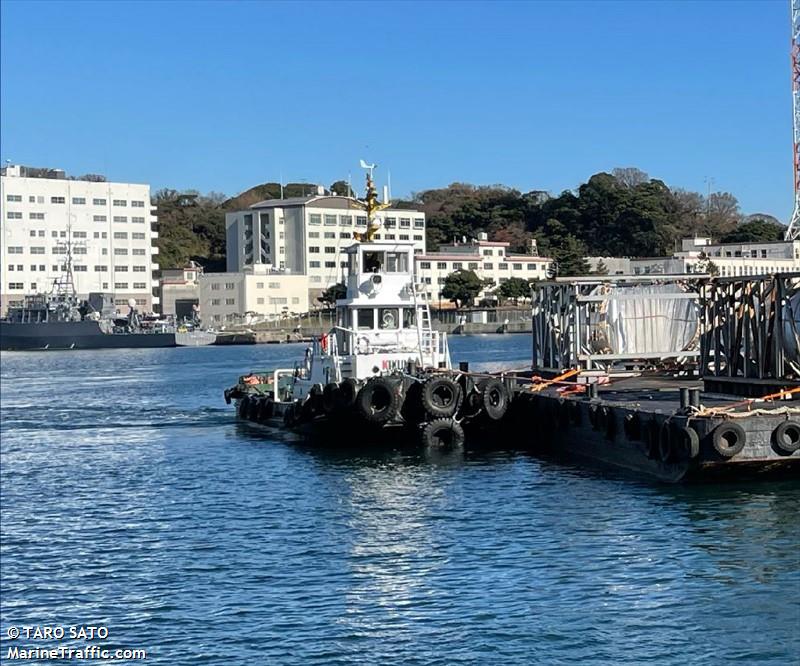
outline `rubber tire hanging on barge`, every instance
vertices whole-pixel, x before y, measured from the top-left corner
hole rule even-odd
[[[463,428],[457,421],[447,418],[440,418],[425,424],[421,431],[421,437],[423,445],[430,448],[441,450],[449,450],[462,448],[465,441],[465,434]]]
[[[509,393],[504,383],[500,379],[493,378],[480,383],[479,387],[482,393],[482,402],[486,415],[492,420],[496,421],[502,419],[508,409],[509,401]]]
[[[743,428],[737,424],[732,422],[726,422],[718,426],[712,433],[712,444],[714,448],[722,457],[729,458],[734,456],[741,452],[745,445],[746,441],[746,434]]]
[[[449,377],[440,376],[429,379],[423,385],[420,397],[423,408],[427,414],[434,419],[454,417],[460,406],[463,396],[461,386]]]
[[[244,396],[240,401],[238,405],[238,414],[240,418],[245,419],[247,418],[249,412],[250,400],[251,400],[249,396]]]
[[[352,378],[347,378],[339,384],[336,394],[337,411],[345,411],[353,407],[355,404],[358,393],[358,382]]]
[[[322,400],[322,407],[326,415],[330,416],[337,410],[339,386],[336,382],[330,382],[323,387]]]
[[[785,454],[791,454],[800,449],[800,422],[789,420],[778,425],[773,434],[775,444],[780,451]]]
[[[377,377],[369,380],[359,392],[355,402],[357,410],[367,422],[376,425],[386,424],[397,416],[400,406],[400,396],[394,382],[385,377]]]

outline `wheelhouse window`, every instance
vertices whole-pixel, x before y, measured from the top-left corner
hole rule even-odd
[[[375,311],[371,308],[360,308],[355,311],[357,319],[357,330],[371,330],[375,328]]]
[[[409,272],[408,259],[408,253],[404,252],[387,252],[386,271],[390,273],[405,273]]]
[[[403,308],[403,328],[410,328],[415,327],[416,323],[416,314],[414,308]]]
[[[364,272],[378,272],[382,271],[385,264],[385,252],[381,251],[366,251],[363,253],[364,259]]]

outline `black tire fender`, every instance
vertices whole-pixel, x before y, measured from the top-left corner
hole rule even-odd
[[[352,408],[355,404],[358,393],[358,382],[352,378],[347,378],[339,384],[339,389],[336,394],[337,408],[340,411],[344,411]]]
[[[671,436],[672,448],[675,456],[678,460],[695,459],[699,454],[700,447],[698,433],[692,428],[688,426],[683,426],[676,424],[672,424]]]
[[[745,445],[746,441],[746,433],[740,425],[731,421],[727,421],[716,427],[712,434],[712,444],[715,450],[723,457],[730,458],[741,452]]]
[[[773,440],[776,447],[784,454],[791,454],[800,449],[800,423],[792,420],[788,420],[779,424],[777,428],[773,431]]]
[[[273,402],[271,398],[266,398],[262,400],[260,408],[258,415],[258,421],[264,423],[272,417],[274,408]]]
[[[240,401],[238,405],[238,414],[240,418],[246,419],[249,412],[250,404],[250,400],[251,400],[249,396],[244,396]]]
[[[479,387],[482,393],[482,402],[486,415],[492,420],[499,420],[503,418],[509,406],[510,398],[508,390],[504,382],[496,378],[491,378],[480,383]]]
[[[450,377],[442,376],[435,376],[423,383],[420,399],[425,412],[434,419],[454,417],[460,406],[463,396],[461,386]]]
[[[367,422],[377,425],[382,425],[392,420],[397,416],[401,402],[398,387],[389,379],[385,377],[377,377],[369,380],[359,392],[356,399],[356,409]]]
[[[421,430],[421,437],[423,445],[427,447],[439,450],[450,450],[462,448],[465,441],[465,435],[462,427],[456,420],[445,418],[439,418],[425,424]]]
[[[322,392],[322,407],[325,414],[330,415],[337,411],[338,401],[337,394],[339,390],[339,386],[336,382],[331,382],[326,384]]]
[[[625,415],[623,425],[625,434],[628,440],[633,441],[639,441],[642,437],[642,425],[640,416],[636,413],[630,413]]]

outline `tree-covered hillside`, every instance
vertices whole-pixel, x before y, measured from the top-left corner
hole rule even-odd
[[[425,211],[428,223],[428,249],[435,250],[439,244],[487,232],[492,240],[511,242],[512,251],[525,252],[531,239],[536,239],[540,254],[557,258],[561,275],[586,271],[584,256],[658,256],[672,253],[684,237],[699,235],[732,242],[781,239],[783,228],[771,215],[742,216],[736,196],[726,192],[715,192],[706,197],[696,192],[673,188],[635,168],[625,168],[596,174],[574,191],[564,191],[556,197],[538,189],[524,192],[501,185],[477,186],[461,183],[417,193],[409,200],[393,202],[398,208],[414,208]],[[192,258],[211,270],[224,269],[224,212],[247,207],[261,200],[280,197],[280,184],[267,182],[230,199],[215,193],[206,195],[160,190],[153,199],[159,208],[159,261],[162,268],[177,266]],[[284,186],[284,198],[312,193],[312,185],[296,183]],[[345,195],[348,184],[338,180],[328,189]]]

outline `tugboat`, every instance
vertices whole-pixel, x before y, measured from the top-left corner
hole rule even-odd
[[[500,379],[485,376],[476,382],[474,376],[452,370],[446,334],[433,330],[428,300],[414,280],[414,245],[410,242],[374,242],[373,237],[380,225],[374,214],[389,204],[379,204],[372,176],[373,166],[367,165],[367,198],[355,204],[367,212],[368,230],[357,237],[357,242],[347,248],[346,296],[336,302],[336,325],[307,349],[304,358],[293,367],[246,374],[223,394],[228,404],[235,401],[240,418],[309,434],[330,434],[330,422],[346,424],[349,429],[358,425],[385,433],[401,433],[417,428],[424,443],[442,448],[461,447],[464,443],[463,423],[484,414],[495,420],[502,418],[511,399],[507,385]]]

